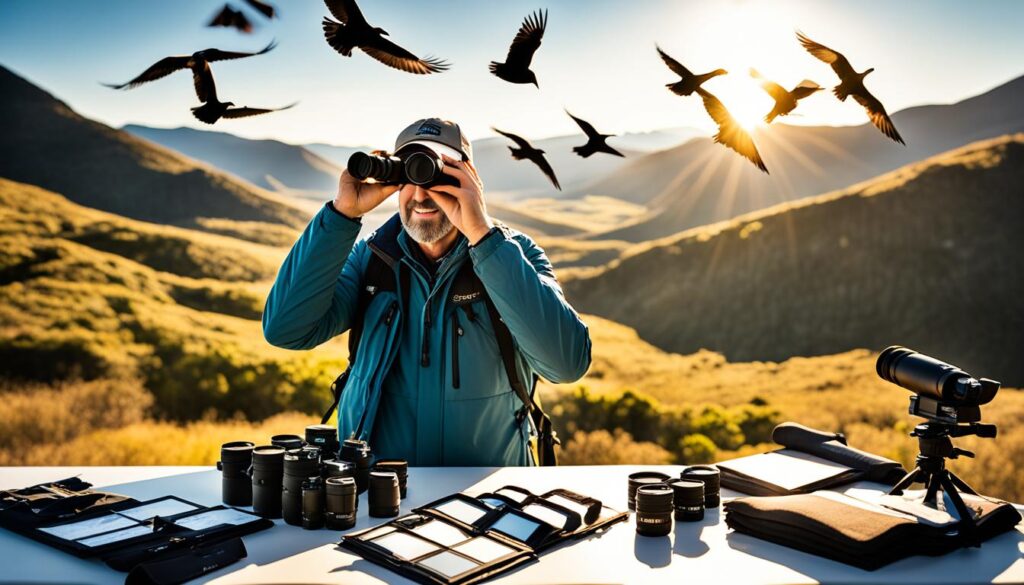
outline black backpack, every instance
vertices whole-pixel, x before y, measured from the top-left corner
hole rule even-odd
[[[536,457],[539,466],[557,466],[555,446],[561,444],[550,419],[534,396],[538,377],[534,373],[529,391],[520,378],[516,364],[516,353],[512,335],[473,269],[471,261],[466,260],[456,275],[451,288],[451,296],[468,303],[483,298],[492,324],[504,367],[511,386],[523,405],[516,413],[516,421],[521,424],[524,417],[529,416],[537,433]],[[348,346],[349,350],[348,366],[330,386],[333,402],[322,417],[321,423],[325,425],[337,407],[343,390],[355,359],[363,327],[363,319],[367,308],[375,295],[383,291],[396,291],[395,270],[386,260],[372,251],[363,278],[363,285],[360,291],[355,320],[349,332]],[[408,268],[400,262],[395,262],[401,280],[402,304],[403,308],[408,306],[409,277]]]

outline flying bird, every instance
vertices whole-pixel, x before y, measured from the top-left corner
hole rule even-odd
[[[586,121],[574,116],[566,110],[566,113],[576,122],[586,135],[588,139],[587,143],[581,146],[574,147],[572,150],[580,156],[586,158],[597,152],[603,152],[624,158],[624,155],[606,143],[606,139],[615,135],[598,133],[594,127]]]
[[[778,84],[765,78],[756,69],[750,68],[750,75],[759,81],[761,86],[775,101],[774,107],[764,118],[765,122],[769,124],[778,116],[786,116],[797,107],[798,100],[805,98],[824,88],[810,80],[805,79],[792,89],[788,91]]]
[[[248,117],[288,109],[296,105],[295,103],[276,109],[265,108],[235,107],[233,102],[220,102],[217,96],[215,83],[211,69],[207,63],[202,72],[195,76],[195,87],[200,100],[205,103],[201,106],[191,108],[192,113],[195,118],[207,124],[213,124],[222,118],[230,119]]]
[[[864,77],[875,70],[870,68],[860,73],[856,72],[844,55],[810,39],[798,31],[797,38],[806,50],[816,58],[830,65],[840,79],[840,84],[833,89],[833,93],[841,101],[845,101],[848,96],[852,96],[867,112],[873,124],[888,137],[901,144],[905,144],[895,127],[881,102],[870,93],[863,84]]]
[[[428,56],[422,59],[384,37],[389,35],[383,28],[369,26],[354,0],[325,0],[325,4],[331,13],[339,22],[325,17],[322,24],[326,40],[333,49],[344,56],[351,57],[353,48],[358,48],[371,57],[390,67],[414,74],[428,74],[446,71],[450,66],[446,61]]]
[[[547,11],[538,10],[525,18],[521,26],[512,42],[504,63],[492,61],[489,66],[490,72],[501,79],[516,84],[526,84],[531,83],[539,88],[535,73],[529,69],[534,55],[541,44],[547,22]]]
[[[714,137],[714,141],[724,145],[750,160],[757,167],[767,174],[769,173],[751,137],[731,115],[721,102],[712,94],[703,89],[698,87],[695,91],[702,97],[705,109],[718,126],[718,131]]]
[[[668,89],[679,96],[689,96],[705,82],[714,77],[727,74],[727,70],[719,69],[706,73],[697,75],[693,74],[690,70],[671,57],[656,45],[656,48],[663,61],[671,71],[672,71],[681,77],[680,81],[665,84]]]
[[[269,19],[273,19],[275,15],[276,11],[274,6],[261,0],[245,0],[250,7],[259,12]]]
[[[183,55],[166,57],[155,63],[142,73],[133,79],[123,84],[102,84],[114,89],[133,89],[145,83],[160,79],[180,70],[192,69],[197,95],[201,101],[206,101],[200,93],[200,77],[209,67],[209,62],[237,59],[265,54],[275,48],[276,44],[274,40],[264,48],[257,52],[242,52],[224,51],[213,48],[198,51],[190,55]]]
[[[526,159],[531,161],[540,168],[545,175],[551,180],[556,189],[561,190],[561,188],[554,171],[544,156],[544,151],[533,147],[524,139],[514,134],[502,131],[492,127],[492,130],[510,139],[515,142],[518,148],[509,146],[512,156],[516,160],[521,160]]]
[[[223,27],[234,28],[244,33],[252,33],[253,27],[248,18],[241,11],[235,10],[230,4],[226,4],[219,13],[209,22],[208,27]]]

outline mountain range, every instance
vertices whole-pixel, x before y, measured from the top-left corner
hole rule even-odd
[[[729,361],[780,360],[793,356],[828,355],[856,348],[880,349],[896,343],[954,362],[975,375],[992,377],[1018,386],[1024,382],[1024,365],[1016,350],[1024,345],[1024,293],[1024,200],[1020,186],[1024,181],[1024,133],[969,144],[840,191],[788,203],[629,248],[604,267],[563,274],[563,286],[576,308],[634,327],[643,338],[664,349],[685,354],[705,348],[725,354]]]
[[[81,116],[56,98],[0,65],[0,142],[0,176],[41,187],[61,194],[79,204],[136,219],[230,233],[261,239],[268,234],[278,235],[282,230],[293,231],[305,224],[309,213],[293,205],[288,200],[172,151]]]

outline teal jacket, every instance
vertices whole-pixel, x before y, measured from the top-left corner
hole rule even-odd
[[[405,232],[397,214],[367,239],[356,241],[362,225],[327,206],[320,210],[290,250],[267,300],[263,317],[264,336],[272,345],[295,350],[312,348],[351,328],[357,309],[361,283],[370,254],[378,254],[397,271],[400,262],[408,267],[408,305],[403,307],[401,292],[381,292],[373,296],[365,311],[362,336],[338,408],[339,437],[350,437],[362,423],[359,438],[369,442],[376,458],[405,458],[413,466],[503,466],[535,464],[528,442],[533,432],[528,417],[515,417],[522,404],[508,382],[484,300],[457,307],[448,291],[461,264],[469,261],[515,340],[520,379],[528,383],[536,373],[555,383],[577,381],[587,370],[591,360],[591,343],[587,327],[565,299],[544,251],[526,235],[506,228],[494,231],[472,248],[462,236],[437,268],[434,279],[409,251],[415,244]]]

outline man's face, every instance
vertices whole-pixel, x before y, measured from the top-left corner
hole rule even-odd
[[[427,190],[417,185],[411,184],[402,185],[399,195],[399,207],[401,220],[406,231],[413,240],[423,244],[431,244],[440,240],[449,234],[454,227],[448,218],[430,196]]]

